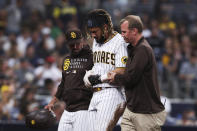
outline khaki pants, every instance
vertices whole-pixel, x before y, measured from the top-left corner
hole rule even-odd
[[[160,113],[150,114],[145,114],[135,113],[131,112],[128,108],[126,108],[122,117],[121,126],[121,131],[161,131],[161,127],[164,123],[166,118],[167,113],[164,111],[158,112]]]

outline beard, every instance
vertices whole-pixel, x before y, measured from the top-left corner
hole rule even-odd
[[[104,44],[105,40],[106,40],[103,34],[100,39],[95,39],[97,43],[102,44]]]
[[[71,53],[72,56],[78,56],[80,54],[81,50],[75,51],[77,50],[72,50]]]

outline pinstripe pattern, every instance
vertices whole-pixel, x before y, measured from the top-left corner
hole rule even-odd
[[[89,122],[92,123],[93,121],[93,126],[89,128],[93,128],[92,131],[105,131],[109,124],[111,120],[115,117],[114,114],[114,113],[117,109],[119,104],[124,104],[125,101],[120,91],[119,91],[115,88],[110,88],[108,89],[102,90],[98,92],[94,93],[93,98],[90,104],[89,108],[90,116],[90,121],[91,119],[93,120]]]
[[[113,120],[115,117],[114,113],[119,110],[121,104],[124,105],[125,101],[125,100],[120,90],[116,87],[114,88],[107,88],[103,90],[94,93],[90,103],[89,110],[88,108],[89,114],[89,124],[90,122],[89,130],[92,131],[111,131],[120,116],[116,117],[116,121]],[[94,39],[93,48],[93,52],[95,56],[95,52],[104,52],[110,54],[114,54],[114,58],[115,60],[113,65],[112,62],[112,57],[110,60],[110,55],[107,56],[109,56],[107,62],[103,62],[99,59],[99,55],[97,61],[94,61],[94,65],[92,70],[93,70],[95,74],[103,75],[110,71],[114,70],[118,67],[126,67],[125,63],[123,63],[121,59],[125,56],[128,57],[126,47],[127,45],[120,34],[115,35],[111,40],[106,43],[102,45],[99,45]],[[93,87],[114,87],[114,85],[111,85],[107,83],[103,83],[97,85]],[[110,124],[113,127],[109,127]]]
[[[115,54],[115,65],[103,63],[101,62],[94,62],[94,65],[92,69],[93,70],[95,74],[103,75],[110,71],[114,70],[117,67],[124,67],[127,65],[123,63],[122,64],[121,58],[125,56],[127,57],[128,56],[126,47],[127,45],[124,40],[120,34],[116,34],[111,40],[104,44],[100,46],[94,39],[93,46],[93,53],[96,52],[109,52],[111,54]],[[93,87],[112,87],[114,86],[107,83],[103,83],[95,86]]]
[[[69,112],[65,110],[64,111],[61,117],[58,128],[58,131],[88,131],[90,129],[88,124],[88,120],[87,120],[89,113],[88,111],[81,111],[73,112]]]

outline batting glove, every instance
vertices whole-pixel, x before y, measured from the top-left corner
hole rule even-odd
[[[92,75],[88,77],[89,81],[90,82],[92,86],[99,84],[103,83],[102,82],[100,78],[100,75]]]
[[[89,76],[94,75],[94,72],[91,70],[87,71],[86,72],[86,73],[83,79],[84,83],[86,87],[90,87],[91,85],[91,84],[88,78]]]
[[[107,82],[108,79],[107,74],[102,75],[101,76],[99,75],[90,75],[88,78],[88,79],[92,86],[103,83],[103,82]]]

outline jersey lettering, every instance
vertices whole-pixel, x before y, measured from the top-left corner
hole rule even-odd
[[[99,51],[95,51],[93,54],[93,59],[94,63],[103,63],[108,64],[115,65],[115,54],[113,53],[102,51],[103,52]]]

